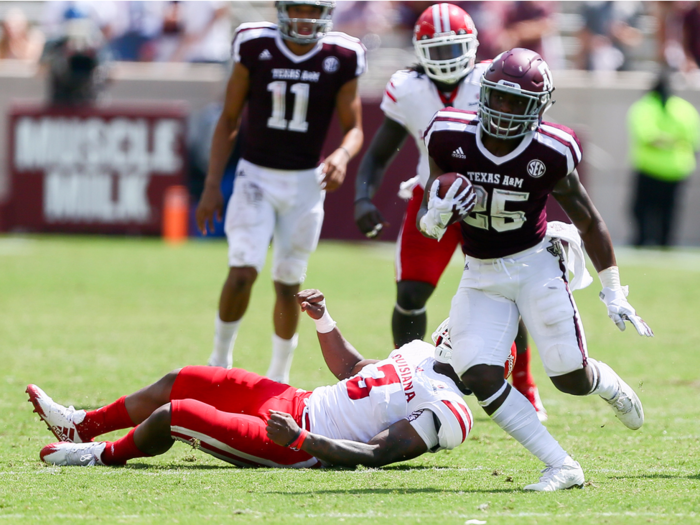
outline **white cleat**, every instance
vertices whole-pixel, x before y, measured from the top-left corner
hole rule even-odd
[[[616,416],[624,425],[633,430],[639,429],[644,424],[644,414],[641,402],[632,388],[621,379],[618,378],[618,384],[619,392],[613,399],[609,400],[603,398],[606,402],[610,404]]]
[[[525,491],[552,491],[569,489],[574,488],[583,488],[585,480],[584,473],[578,462],[568,456],[561,467],[547,467],[542,472],[539,483],[531,484],[524,487]]]
[[[105,465],[101,460],[101,456],[106,446],[106,442],[74,443],[61,442],[48,445],[43,448],[40,453],[40,457],[43,462],[50,465],[65,466],[85,466]]]
[[[81,423],[84,419],[86,414],[85,410],[75,410],[73,406],[65,407],[55,402],[41,389],[37,386],[31,384],[27,386],[26,392],[29,396],[29,401],[33,404],[35,411],[46,424],[51,432],[62,442],[79,443],[86,441],[80,435],[77,429],[76,425]]]

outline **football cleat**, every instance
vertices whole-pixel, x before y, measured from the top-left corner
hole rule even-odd
[[[40,457],[43,462],[50,465],[63,466],[85,466],[105,465],[101,460],[101,456],[106,446],[106,442],[74,443],[61,442],[48,445],[43,448],[40,453]]]
[[[548,417],[547,413],[540,398],[537,386],[533,384],[521,389],[514,380],[514,387],[522,394],[523,394],[536,410],[539,421],[542,422],[546,421]]]
[[[569,489],[574,488],[583,488],[585,480],[584,474],[578,462],[574,461],[571,457],[568,456],[561,467],[548,467],[542,470],[542,475],[539,482],[525,486],[523,490],[530,491],[552,491]]]
[[[644,424],[644,414],[641,402],[632,388],[618,377],[618,386],[619,390],[617,395],[613,398],[609,400],[602,398],[611,405],[616,416],[624,425],[633,430],[639,429]]]
[[[41,389],[37,386],[31,384],[27,386],[26,392],[29,397],[29,401],[33,404],[35,412],[39,415],[40,419],[45,422],[51,432],[62,442],[77,443],[82,443],[87,440],[80,436],[76,426],[84,420],[86,413],[84,410],[75,410],[73,406],[65,407],[55,402]]]

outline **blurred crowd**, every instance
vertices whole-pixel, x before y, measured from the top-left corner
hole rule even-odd
[[[614,70],[647,69],[655,63],[682,71],[696,70],[700,61],[700,2],[647,2],[625,1],[551,2],[531,1],[454,1],[471,14],[479,31],[479,59],[491,58],[500,50],[516,46],[528,47],[541,53],[554,69]],[[275,20],[274,2],[160,1],[52,1],[24,10],[24,2],[13,2],[3,11],[0,29],[0,59],[38,61],[49,51],[55,51],[56,42],[71,36],[71,31],[79,31],[84,38],[91,30],[93,35],[86,39],[92,45],[99,46],[99,53],[110,60],[134,61],[227,63],[229,56],[230,39],[234,25],[242,21],[259,19],[260,13],[267,13],[271,21]],[[335,28],[359,37],[370,51],[380,48],[410,48],[413,25],[418,15],[433,2],[415,1],[339,1],[334,16]],[[80,30],[74,20],[83,20]]]

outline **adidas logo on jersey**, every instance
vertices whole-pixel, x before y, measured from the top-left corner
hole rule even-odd
[[[259,60],[268,60],[272,59],[272,56],[268,49],[266,49],[262,51],[259,56]]]
[[[452,156],[452,157],[462,159],[466,159],[466,156],[463,151],[461,147],[458,147],[457,149],[453,151]]]

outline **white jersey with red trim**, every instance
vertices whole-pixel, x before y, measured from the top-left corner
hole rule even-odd
[[[426,342],[416,340],[393,351],[387,359],[364,367],[360,373],[335,385],[316,388],[308,399],[307,404],[311,432],[331,438],[367,442],[373,437],[402,419],[414,420],[425,410],[431,411],[440,423],[437,432],[437,446],[431,450],[451,449],[459,445],[467,438],[472,425],[472,416],[459,390],[453,380],[434,371],[434,347]]]
[[[424,133],[436,112],[449,106],[464,110],[477,110],[480,91],[480,79],[492,62],[481,62],[461,81],[449,100],[440,93],[433,81],[426,75],[410,70],[400,70],[394,73],[386,87],[381,106],[385,116],[397,122],[406,128],[413,137],[420,154],[417,170],[420,186],[425,187],[429,177],[429,167],[428,154],[424,141]]]

